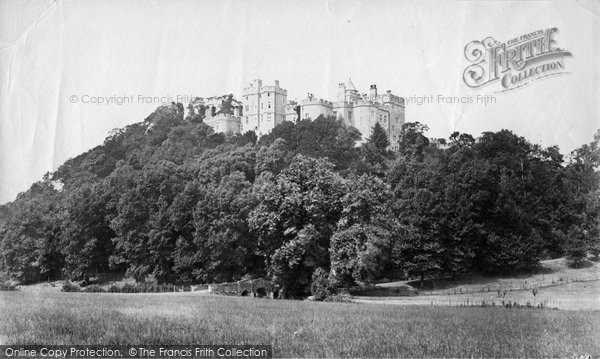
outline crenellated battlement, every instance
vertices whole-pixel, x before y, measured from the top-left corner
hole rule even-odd
[[[385,103],[383,104],[389,103],[404,106],[405,104],[404,98],[391,94],[391,90],[388,90],[386,94],[380,95],[380,102]]]
[[[303,106],[320,106],[333,107],[333,103],[330,101],[324,100],[326,99],[308,98],[310,99],[305,99],[301,101],[300,105]]]
[[[355,102],[354,103],[354,107],[361,107],[365,106],[372,107],[379,107],[381,106],[380,103],[371,100],[363,99],[362,99]]]

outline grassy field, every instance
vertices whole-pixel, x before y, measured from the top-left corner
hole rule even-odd
[[[571,310],[600,310],[600,262],[596,260],[588,260],[580,268],[570,268],[564,258],[541,261],[541,267],[532,272],[501,276],[466,275],[455,279],[446,278],[428,279],[422,289],[418,281],[404,281],[380,283],[373,287],[354,293],[354,301],[362,303],[371,303],[405,305],[461,306],[485,303],[487,305],[493,304],[497,306],[510,302],[524,306],[528,304],[535,306],[542,305],[547,308],[553,308]]]
[[[514,274],[486,276],[479,274],[463,275],[455,279],[447,278],[429,278],[425,280],[423,288],[418,280],[410,281],[385,282],[377,285],[380,289],[385,288],[389,289],[397,287],[417,291],[421,295],[451,295],[484,292],[507,292],[563,285],[567,283],[596,281],[600,280],[600,260],[589,258],[593,260],[586,260],[580,268],[570,268],[564,258],[540,261],[540,267],[534,270]]]
[[[273,344],[275,356],[323,357],[571,357],[575,354],[589,353],[594,357],[600,356],[600,311],[571,311],[524,309],[369,305],[352,303],[321,303],[305,301],[282,301],[248,298],[213,296],[193,293],[141,294],[113,294],[0,292],[0,344]]]
[[[513,290],[501,293],[492,291],[488,292],[475,292],[453,295],[433,294],[414,296],[379,296],[375,295],[361,296],[354,296],[353,301],[360,303],[367,303],[402,305],[462,306],[479,305],[483,304],[500,306],[504,303],[515,303],[524,306],[528,303],[533,306],[543,305],[544,308],[553,308],[567,310],[600,310],[600,280],[583,282],[573,282],[564,284],[538,288],[533,296],[532,289]]]

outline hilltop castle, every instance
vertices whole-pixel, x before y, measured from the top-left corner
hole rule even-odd
[[[224,102],[223,98],[210,98],[201,103],[208,106],[206,113],[205,122],[214,128],[216,132],[244,133],[248,131],[254,131],[258,137],[269,133],[276,126],[285,121],[296,122],[300,119],[316,119],[319,115],[334,116],[344,121],[348,126],[352,126],[358,129],[362,135],[363,141],[370,136],[372,128],[377,122],[385,129],[389,137],[391,150],[398,150],[398,135],[405,120],[405,99],[392,94],[389,90],[383,94],[378,94],[376,85],[371,85],[368,93],[360,94],[350,78],[346,83],[339,83],[337,97],[335,102],[315,98],[310,92],[306,98],[298,103],[294,101],[287,101],[287,90],[280,87],[279,81],[275,81],[273,85],[264,86],[262,80],[256,79],[251,82],[249,86],[244,88],[241,104],[234,100],[229,99],[226,111],[222,111],[221,107]]]
[[[345,83],[339,83],[338,88],[337,101],[333,102],[321,99],[317,99],[311,94],[300,103],[302,119],[316,119],[319,115],[332,116],[343,119],[346,125],[355,127],[359,130],[364,140],[370,136],[372,127],[378,122],[386,131],[390,142],[390,149],[398,150],[398,135],[405,120],[405,103],[403,98],[393,95],[389,90],[383,95],[378,94],[376,85],[371,85],[368,93],[359,94],[351,79]]]

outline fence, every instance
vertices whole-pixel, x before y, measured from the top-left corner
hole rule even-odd
[[[600,273],[591,273],[587,275],[575,277],[563,277],[547,279],[524,281],[519,284],[509,282],[505,283],[498,283],[476,286],[470,285],[473,286],[468,288],[436,289],[432,289],[420,292],[421,295],[451,295],[470,294],[490,292],[497,292],[499,297],[507,292],[526,290],[562,285],[570,283],[595,281],[600,280]],[[466,283],[465,283],[459,285],[469,285],[471,284]]]
[[[548,299],[536,301],[528,301],[524,302],[520,301],[502,300],[477,300],[469,298],[461,299],[435,299],[430,301],[429,305],[432,306],[457,307],[496,307],[515,308],[519,309],[523,308],[540,309],[561,309],[563,306],[562,302],[557,300],[548,300]]]

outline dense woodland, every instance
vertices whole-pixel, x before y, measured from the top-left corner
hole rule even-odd
[[[69,160],[10,203],[0,207],[0,270],[5,278],[26,283],[51,279],[88,280],[106,272],[122,273],[139,281],[166,283],[206,283],[236,280],[249,273],[269,277],[281,286],[281,297],[303,297],[319,286],[334,294],[337,288],[373,282],[384,277],[456,276],[467,272],[498,273],[535,268],[542,259],[565,255],[576,266],[587,254],[600,254],[600,131],[565,160],[557,147],[542,148],[510,131],[486,132],[477,138],[465,133],[454,133],[447,139],[429,140],[426,126],[415,122],[403,125],[399,153],[387,152],[388,139],[383,128],[375,126],[368,141],[357,147],[361,133],[333,118],[320,117],[314,121],[285,122],[258,141],[254,133],[232,136],[214,133],[200,115],[187,114],[181,103],[160,107],[144,121],[113,131],[103,144]]]

